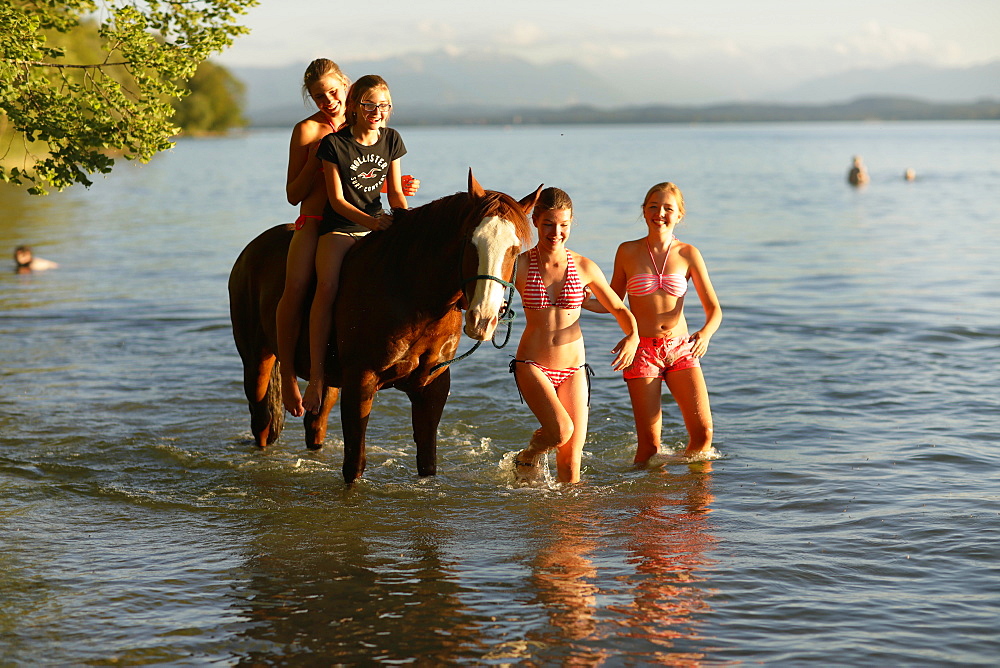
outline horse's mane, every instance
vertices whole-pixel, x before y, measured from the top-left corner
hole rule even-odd
[[[497,215],[513,223],[518,237],[523,246],[529,244],[531,240],[531,228],[526,215],[518,202],[508,195],[497,191],[486,191],[483,199],[484,217]]]
[[[527,245],[531,239],[531,228],[527,218],[517,201],[508,195],[495,191],[486,191],[482,198],[474,198],[466,192],[458,192],[409,210],[394,210],[392,227],[378,234],[388,243],[413,239],[414,235],[418,235],[427,242],[443,244],[468,231],[469,226],[478,224],[483,218],[494,216],[502,217],[512,223],[522,244]]]

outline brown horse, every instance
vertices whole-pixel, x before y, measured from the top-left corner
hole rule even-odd
[[[470,171],[468,192],[457,193],[410,210],[394,210],[391,228],[365,236],[349,251],[343,265],[326,368],[328,389],[319,415],[306,415],[306,446],[316,449],[323,445],[328,415],[340,387],[344,451],[343,476],[348,483],[360,477],[366,465],[365,434],[374,396],[381,388],[396,387],[410,398],[418,473],[423,476],[436,474],[436,432],[450,389],[450,370],[442,363],[454,358],[462,334],[462,307],[466,307],[464,333],[480,342],[493,337],[504,296],[503,280],[510,280],[518,252],[531,237],[526,215],[533,206],[539,191],[517,202],[503,193],[483,190]],[[250,407],[252,433],[261,448],[277,440],[284,420],[276,352],[275,310],[283,289],[287,250],[292,234],[290,226],[280,225],[264,232],[247,246],[236,261],[229,280],[231,315],[235,341],[244,366],[244,386]],[[297,349],[296,369],[309,369],[308,325],[304,321]]]

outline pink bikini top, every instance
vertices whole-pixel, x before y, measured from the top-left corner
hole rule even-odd
[[[687,290],[687,279],[685,275],[679,273],[663,274],[674,238],[672,237],[668,245],[662,268],[657,270],[654,258],[647,239],[646,243],[653,267],[658,273],[646,273],[636,274],[629,278],[626,285],[627,293],[633,296],[644,296],[652,294],[661,289],[669,295],[677,297],[683,297]]]
[[[574,309],[579,308],[585,299],[585,290],[580,281],[575,264],[568,250],[566,251],[567,261],[562,289],[555,303],[551,301],[538,269],[538,251],[536,247],[529,250],[529,265],[524,292],[522,296],[522,304],[525,309],[541,309],[553,307],[561,309]]]

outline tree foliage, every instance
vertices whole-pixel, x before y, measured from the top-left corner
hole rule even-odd
[[[35,194],[44,194],[47,186],[61,189],[76,183],[90,186],[89,174],[110,172],[116,156],[144,161],[172,145],[171,138],[179,131],[172,122],[172,101],[184,95],[186,83],[209,55],[225,48],[247,29],[235,23],[235,18],[257,3],[253,0],[0,0],[0,135],[6,139],[0,147],[0,180],[26,186]],[[96,40],[67,38],[87,28],[87,22],[97,23]]]
[[[175,111],[173,120],[186,134],[199,134],[223,132],[231,128],[246,126],[248,122],[242,112],[245,85],[223,67],[210,61],[205,61],[199,67],[195,74],[186,84],[187,94],[182,97],[173,99],[171,103]]]

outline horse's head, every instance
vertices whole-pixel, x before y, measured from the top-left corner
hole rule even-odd
[[[491,339],[498,324],[500,311],[504,301],[504,284],[496,279],[512,283],[516,259],[523,245],[530,241],[530,228],[527,217],[536,202],[541,186],[532,194],[517,202],[505,194],[493,191],[485,191],[475,178],[470,168],[468,194],[473,203],[474,212],[469,242],[476,252],[467,254],[463,274],[468,277],[475,276],[477,280],[468,280],[463,288],[467,306],[464,331],[468,337],[481,341]]]

